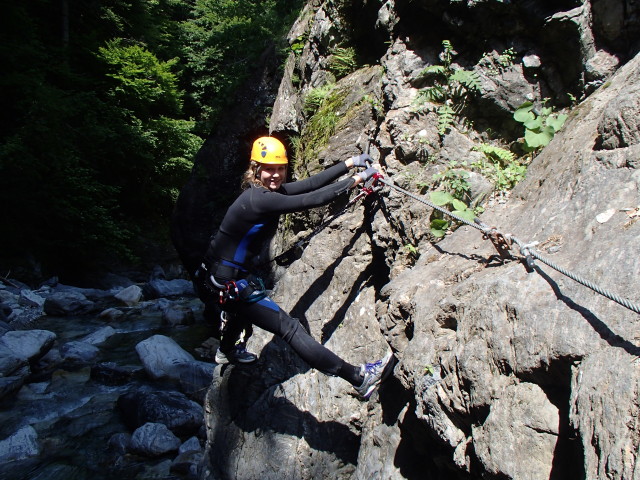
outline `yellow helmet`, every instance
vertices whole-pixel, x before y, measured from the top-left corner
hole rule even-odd
[[[263,164],[287,164],[288,162],[285,146],[277,139],[272,137],[259,137],[253,144],[251,155],[251,160]]]

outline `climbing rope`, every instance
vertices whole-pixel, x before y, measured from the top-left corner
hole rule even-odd
[[[381,183],[456,220],[483,232],[483,236],[491,240],[502,258],[508,258],[508,250],[512,243],[516,243],[520,248],[520,252],[524,257],[529,268],[533,268],[534,265],[533,258],[537,259],[555,270],[592,290],[601,295],[639,314],[640,314],[640,306],[605,289],[558,265],[546,258],[536,251],[534,247],[537,243],[525,243],[513,236],[500,233],[495,227],[489,227],[476,218],[471,222],[441,207],[430,202],[423,197],[414,194],[386,180],[380,175],[376,180]]]

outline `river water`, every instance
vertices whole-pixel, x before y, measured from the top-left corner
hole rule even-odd
[[[166,465],[173,457],[151,458],[120,455],[108,448],[108,440],[114,434],[124,432],[131,433],[122,422],[115,404],[119,396],[142,385],[152,385],[155,390],[172,387],[148,379],[142,370],[142,365],[134,347],[137,343],[155,334],[168,335],[197,359],[202,360],[196,349],[206,340],[210,331],[207,326],[200,324],[184,327],[162,326],[160,312],[150,311],[127,316],[124,320],[109,324],[118,332],[100,347],[100,356],[96,363],[111,362],[136,372],[126,385],[106,385],[91,379],[91,367],[67,365],[35,372],[33,378],[12,398],[4,399],[0,405],[0,438],[7,438],[21,428],[30,425],[37,431],[41,455],[25,460],[10,462],[0,465],[0,480],[9,480],[121,480],[151,478],[182,478],[173,474],[166,476]],[[50,330],[58,335],[57,346],[80,339],[106,325],[103,321],[88,317],[42,317],[32,328]],[[184,300],[195,305],[196,300]]]

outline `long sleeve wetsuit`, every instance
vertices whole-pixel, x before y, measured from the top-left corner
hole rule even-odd
[[[209,248],[206,258],[211,272],[219,283],[246,277],[250,272],[257,257],[274,234],[281,214],[297,212],[328,204],[346,191],[354,184],[354,179],[350,178],[330,183],[349,171],[347,166],[341,162],[312,177],[296,182],[282,184],[276,192],[263,187],[252,186],[243,192],[229,208]],[[222,340],[220,348],[225,354],[232,347],[236,340],[233,335],[240,332],[242,319],[283,338],[303,360],[311,366],[327,374],[340,376],[354,385],[359,385],[362,381],[358,368],[347,363],[311,337],[299,321],[286,313],[268,296],[256,302],[247,303],[240,300],[226,303],[222,308],[233,313],[231,322],[237,325],[228,325]]]

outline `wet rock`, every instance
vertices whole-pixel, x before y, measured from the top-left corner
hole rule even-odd
[[[195,362],[194,357],[183,349],[171,338],[161,335],[155,335],[137,344],[135,348],[145,369],[150,376],[155,379],[166,377],[179,379],[179,375],[178,366],[183,363]]]
[[[27,359],[17,354],[10,348],[3,343],[0,338],[0,376],[10,376],[19,369],[27,365]]]
[[[98,316],[99,319],[109,322],[113,322],[121,319],[126,315],[123,311],[117,308],[112,307],[105,310],[101,312]]]
[[[148,422],[163,424],[178,435],[192,435],[198,432],[203,423],[203,408],[180,392],[164,391],[151,391],[142,389],[137,391],[125,393],[118,398],[117,406],[125,423],[132,429],[136,428]]]
[[[113,362],[102,362],[104,363],[99,363],[91,367],[91,378],[96,381],[108,385],[123,385],[130,381],[135,374],[140,370],[138,367],[122,367]]]
[[[186,306],[173,303],[170,303],[161,309],[162,313],[162,323],[172,326],[183,325],[191,325],[195,323],[195,316],[193,310]]]
[[[76,364],[91,364],[97,359],[100,352],[99,348],[92,344],[80,341],[72,341],[66,343],[60,347],[60,353],[64,361]]]
[[[147,423],[134,431],[131,438],[130,446],[130,450],[136,453],[153,457],[160,456],[178,450],[181,443],[179,438],[174,435],[165,425],[158,423]]]
[[[194,296],[195,293],[192,282],[184,279],[162,280],[164,279],[154,279],[145,284],[142,290],[145,298],[150,299],[185,296]]]
[[[57,337],[55,333],[44,330],[27,330],[23,331],[10,331],[6,333],[0,338],[0,342],[9,348],[19,357],[29,361],[35,361],[48,352],[53,345]]]
[[[54,316],[82,315],[90,312],[95,308],[95,304],[91,301],[83,294],[77,291],[62,291],[51,294],[46,300],[43,307],[46,314]]]
[[[40,448],[38,444],[38,436],[36,431],[32,426],[27,426],[22,428],[9,437],[0,442],[0,462],[7,462],[25,459],[36,456],[40,453]]]
[[[81,340],[84,342],[93,345],[99,345],[105,342],[112,336],[116,334],[116,330],[110,326],[105,326],[88,335]]]
[[[131,435],[127,433],[121,432],[113,435],[109,438],[108,445],[109,449],[115,453],[122,455],[126,454],[130,450],[131,442]]]
[[[142,290],[139,286],[135,285],[130,286],[125,288],[113,296],[119,301],[126,306],[132,306],[138,304],[141,300],[143,296]]]
[[[17,375],[4,377],[0,377],[0,399],[1,399],[14,394],[20,390],[24,383],[25,378],[29,375],[29,369],[24,369],[25,371],[23,375]]]

